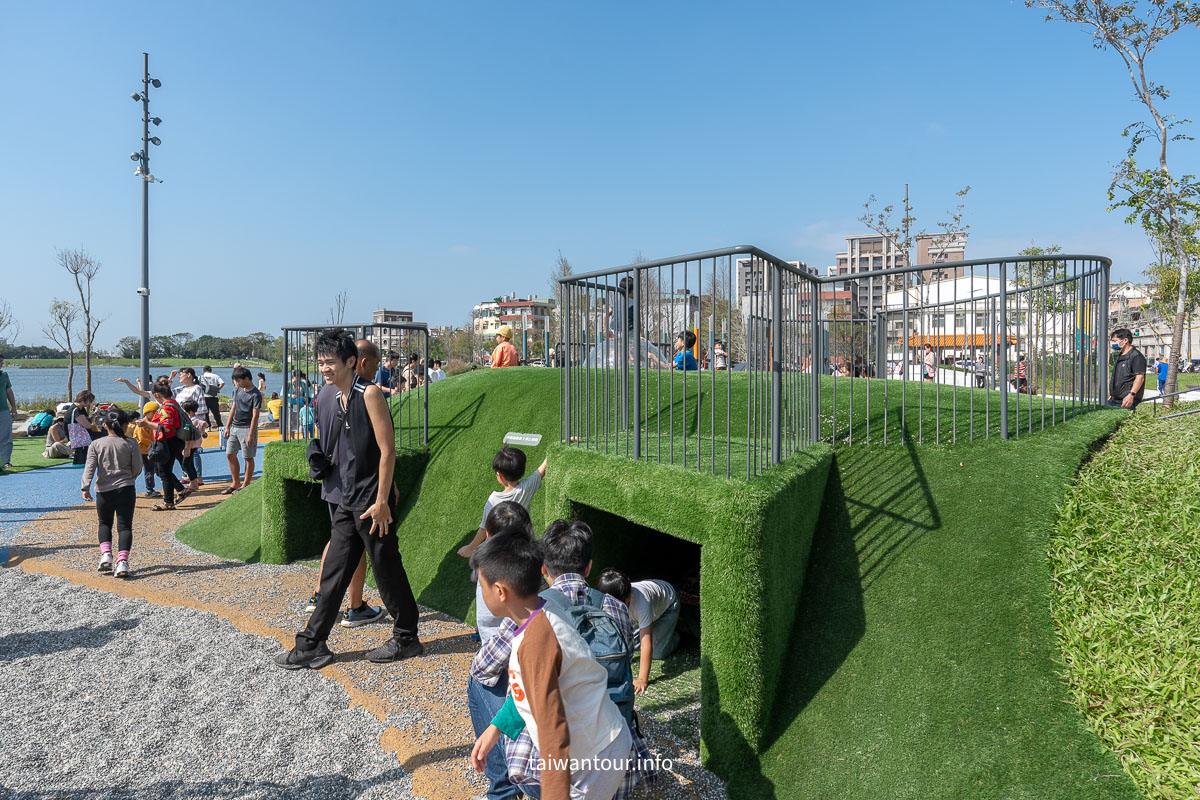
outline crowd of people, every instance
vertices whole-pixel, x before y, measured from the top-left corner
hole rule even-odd
[[[655,780],[654,766],[638,725],[634,698],[647,689],[651,659],[667,657],[678,644],[679,593],[665,580],[632,581],[616,570],[605,570],[593,588],[586,582],[592,566],[592,531],[580,521],[557,520],[536,540],[528,509],[547,471],[546,460],[527,475],[525,452],[505,446],[490,461],[499,488],[487,497],[474,538],[458,552],[469,560],[475,590],[477,631],[480,642],[465,689],[476,741],[470,760],[489,780],[488,798],[624,798],[639,784]],[[392,616],[391,636],[365,656],[372,663],[393,663],[424,654],[417,628],[418,610],[399,550],[394,482],[395,438],[380,371],[396,368],[389,357],[380,368],[376,345],[333,330],[318,336],[314,350],[324,384],[315,396],[317,438],[309,445],[310,474],[319,481],[330,519],[331,534],[307,609],[310,616],[291,649],[276,656],[276,665],[291,670],[322,668],[335,659],[326,643],[336,623],[350,627]],[[382,602],[378,609],[362,598],[367,559],[371,563]],[[639,672],[633,676],[633,653],[640,652]]]

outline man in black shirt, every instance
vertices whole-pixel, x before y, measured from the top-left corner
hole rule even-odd
[[[371,562],[380,594],[394,621],[392,638],[365,656],[375,663],[394,662],[425,652],[417,636],[418,608],[399,554],[395,510],[397,495],[393,480],[395,461],[395,436],[391,416],[380,388],[356,376],[357,351],[350,335],[343,331],[325,331],[318,338],[314,347],[321,375],[338,389],[332,399],[338,412],[331,430],[321,426],[319,439],[323,443],[337,439],[328,452],[341,494],[331,521],[331,536],[314,610],[305,629],[297,634],[295,648],[276,657],[275,664],[286,669],[321,668],[334,659],[325,642],[338,616],[340,606],[364,550]],[[329,396],[328,389],[320,396],[323,404]]]
[[[1147,369],[1146,357],[1132,345],[1133,334],[1128,328],[1118,328],[1111,333],[1112,349],[1119,352],[1112,366],[1108,401],[1109,405],[1132,410],[1142,400]]]

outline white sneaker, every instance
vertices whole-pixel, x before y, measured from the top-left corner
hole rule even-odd
[[[97,569],[98,572],[111,572],[113,561],[111,553],[101,553],[101,557]]]
[[[129,578],[130,568],[127,560],[122,560],[117,562],[112,576],[125,579]]]

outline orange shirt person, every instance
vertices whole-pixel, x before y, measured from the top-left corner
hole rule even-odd
[[[505,325],[499,328],[496,334],[498,344],[493,353],[491,367],[493,368],[519,366],[519,361],[517,351],[511,340],[513,333],[511,326]]]

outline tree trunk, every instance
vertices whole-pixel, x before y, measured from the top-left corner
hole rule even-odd
[[[1168,374],[1164,392],[1170,394],[1176,391],[1179,362],[1182,357],[1184,329],[1187,305],[1187,287],[1189,267],[1188,256],[1184,250],[1173,208],[1172,209],[1172,239],[1180,272],[1179,287],[1172,336],[1172,343],[1169,352]],[[1174,405],[1175,398],[1169,398],[1163,402],[1168,409]]]
[[[74,366],[74,355],[73,351],[69,351],[69,368],[67,382],[67,402],[72,402],[74,398],[73,388]]]
[[[85,351],[85,387],[88,392],[92,392],[92,372],[91,361],[92,351],[90,342],[88,342]]]

